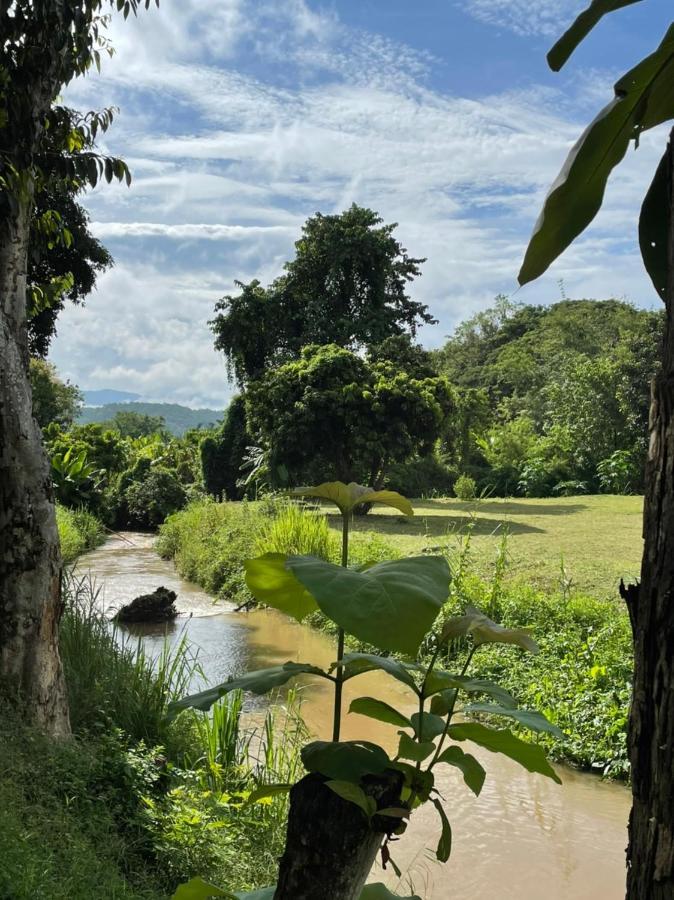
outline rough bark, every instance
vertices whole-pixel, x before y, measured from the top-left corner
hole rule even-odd
[[[19,698],[27,714],[46,732],[58,737],[70,732],[64,679],[58,649],[58,623],[61,613],[61,560],[48,462],[43,447],[39,428],[33,417],[29,379],[26,325],[26,269],[28,230],[28,203],[23,203],[19,213],[7,217],[0,227],[0,684],[4,692]]]
[[[629,747],[632,771],[633,804],[629,828],[627,900],[671,900],[674,896],[674,215],[670,215],[667,308],[662,370],[653,383],[650,418],[650,442],[647,466],[644,520],[644,553],[639,587],[625,590],[634,635],[635,657],[635,678],[629,725]],[[671,212],[674,208],[674,147],[670,136],[668,155],[670,163],[667,201]]]
[[[290,792],[290,808],[285,849],[280,861],[279,877],[274,900],[358,900],[363,887],[387,832],[399,824],[399,820],[375,816],[369,821],[359,807],[343,799],[325,786],[325,778],[317,774],[310,774],[297,783]],[[399,805],[401,775],[392,772],[390,777],[370,777],[363,786],[367,793],[376,798],[379,809]]]

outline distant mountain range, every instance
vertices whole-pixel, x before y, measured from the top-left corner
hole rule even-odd
[[[223,419],[224,412],[207,408],[201,409],[192,409],[178,404],[138,402],[135,398],[141,396],[128,392],[108,390],[84,391],[85,404],[78,419],[78,424],[97,423],[112,420],[117,412],[130,411],[145,415],[163,417],[167,430],[179,437],[187,430],[201,426],[210,426]],[[117,398],[113,401],[108,398],[113,395]]]
[[[141,400],[141,394],[124,391],[109,389],[102,389],[100,390],[83,390],[84,402],[87,407],[102,406],[106,404],[119,403],[127,403]]]

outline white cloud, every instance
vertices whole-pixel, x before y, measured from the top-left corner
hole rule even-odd
[[[221,240],[246,241],[253,236],[264,236],[271,233],[283,235],[292,235],[295,230],[286,226],[268,226],[264,227],[252,226],[185,223],[178,225],[148,222],[94,222],[90,223],[92,232],[101,239],[126,237],[127,238],[144,236],[176,239]]]
[[[220,405],[226,392],[223,361],[214,353],[208,323],[215,299],[232,290],[234,279],[268,281],[279,274],[306,217],[316,211],[335,212],[355,202],[376,208],[386,220],[400,222],[399,237],[412,255],[429,257],[413,295],[429,305],[441,324],[423,331],[423,340],[436,346],[459,320],[484,306],[498,292],[512,293],[523,250],[546,191],[587,117],[574,96],[587,86],[571,83],[571,94],[536,86],[470,100],[433,89],[428,82],[435,61],[378,35],[349,31],[332,12],[319,12],[301,0],[244,5],[242,0],[207,5],[188,0],[178,10],[165,6],[123,27],[116,20],[113,35],[121,50],[102,76],[74,84],[68,102],[91,106],[117,103],[123,111],[106,137],[107,147],[130,160],[135,175],[131,188],[103,186],[88,197],[96,234],[110,243],[117,265],[85,307],[65,313],[53,357],[64,373],[84,387],[117,387],[167,399]],[[536,284],[518,295],[534,303],[558,299],[558,279],[563,278],[568,296],[626,296],[647,303],[652,295],[632,247],[637,208],[662,145],[661,135],[648,135],[611,181],[605,207],[592,229]],[[525,6],[539,31],[559,5],[533,0]],[[473,0],[472,10],[483,18],[499,13],[499,0]],[[502,24],[524,11],[525,3],[500,1]],[[608,84],[606,73],[590,73],[594,99]]]
[[[468,0],[463,7],[476,18],[488,24],[511,30],[521,35],[541,35],[556,37],[562,32],[566,24],[570,24],[573,18],[587,3],[582,0]]]

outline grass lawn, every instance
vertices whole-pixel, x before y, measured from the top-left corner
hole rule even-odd
[[[508,577],[524,579],[533,586],[548,590],[559,589],[563,562],[566,579],[571,579],[571,590],[586,592],[598,597],[616,596],[619,579],[632,580],[639,575],[642,546],[641,534],[643,498],[634,496],[595,495],[548,499],[493,499],[465,502],[454,499],[414,500],[415,517],[411,519],[392,514],[384,507],[375,507],[368,516],[357,519],[354,526],[357,531],[375,530],[408,556],[430,548],[457,548],[472,528],[471,547],[472,570],[487,578],[492,571],[503,535],[507,529]],[[337,516],[330,515],[331,526],[337,527]]]

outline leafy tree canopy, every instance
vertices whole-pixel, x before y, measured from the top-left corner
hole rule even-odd
[[[452,406],[453,396],[448,382],[443,377],[419,378],[397,369],[396,364],[384,359],[373,362],[345,348],[332,344],[324,346],[311,345],[304,348],[299,359],[269,371],[264,377],[250,385],[246,397],[249,427],[256,441],[271,448],[271,472],[279,465],[285,466],[292,482],[320,481],[335,475],[344,482],[356,481],[376,487],[381,486],[387,469],[392,463],[406,460],[416,453],[430,450],[440,433],[442,423]]]
[[[562,480],[584,480],[586,489],[596,489],[597,466],[616,451],[628,451],[633,461],[632,489],[639,488],[647,433],[650,381],[657,370],[663,323],[662,313],[638,309],[623,301],[565,300],[550,306],[524,306],[500,297],[493,307],[462,323],[442,349],[433,354],[438,369],[458,388],[457,410],[448,427],[444,444],[448,460],[460,468],[488,466],[492,470],[483,486],[514,492],[523,467],[532,463],[547,470],[545,493]]]
[[[84,184],[74,179],[44,180],[35,198],[29,238],[27,279],[28,293],[27,309],[29,342],[32,355],[45,357],[56,331],[56,320],[67,299],[75,303],[82,303],[95,286],[97,277],[114,263],[108,251],[89,231],[89,215],[76,199],[84,189]],[[80,115],[66,107],[54,107],[51,112],[52,123],[43,136],[44,159],[54,167],[53,160],[60,160],[68,155],[68,143],[62,140],[64,131],[75,129]],[[95,145],[91,132],[82,132],[81,150],[93,150]],[[55,290],[45,292],[45,287],[55,286]]]
[[[66,428],[71,426],[77,417],[82,404],[82,396],[77,386],[60,379],[54,365],[42,359],[30,359],[30,375],[33,403],[33,413],[40,426],[44,428],[53,423]]]
[[[353,350],[378,344],[392,336],[408,334],[414,336],[420,324],[435,322],[424,304],[413,300],[407,294],[408,286],[420,273],[420,265],[425,260],[412,258],[394,236],[395,224],[386,225],[376,212],[355,205],[337,216],[317,214],[307,220],[297,243],[295,258],[284,265],[285,273],[266,288],[256,279],[248,284],[237,282],[240,294],[225,297],[216,304],[216,318],[211,322],[217,349],[224,351],[230,371],[241,386],[260,377],[268,366],[278,365],[299,357],[303,347],[310,344],[333,344]]]
[[[165,422],[162,416],[145,415],[136,411],[117,411],[112,421],[100,423],[106,428],[118,431],[121,436],[135,438],[157,434],[163,434],[165,430]]]

